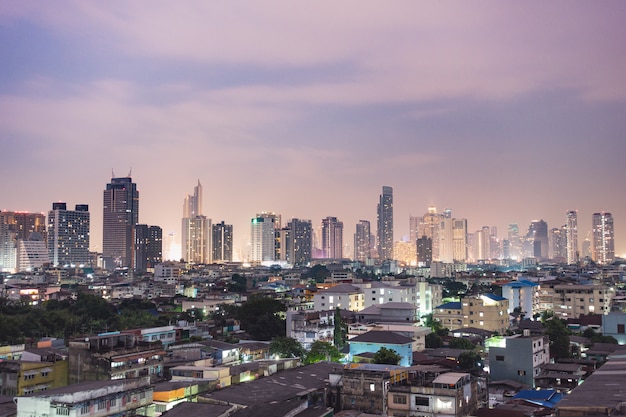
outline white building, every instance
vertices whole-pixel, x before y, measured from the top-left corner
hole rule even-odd
[[[338,307],[339,308],[354,311],[359,311],[365,307],[364,302],[364,296],[360,289],[353,285],[349,284],[340,284],[321,291],[314,294],[314,311],[334,310]]]
[[[153,403],[153,391],[149,377],[111,381],[92,381],[49,390],[28,396],[16,398],[17,404],[17,417],[50,416],[89,417],[102,417],[134,414],[136,412],[147,415],[139,410]]]

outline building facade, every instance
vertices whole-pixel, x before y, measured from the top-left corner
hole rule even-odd
[[[565,227],[566,235],[566,241],[567,263],[570,264],[577,264],[579,259],[579,252],[577,218],[577,211],[573,210],[566,212],[566,223]]]
[[[356,226],[356,231],[354,237],[354,260],[365,263],[369,259],[371,258],[371,231],[370,222],[367,220],[359,220]]]
[[[614,243],[614,232],[613,217],[611,213],[605,212],[599,212],[592,215],[592,257],[595,262],[605,265],[614,262],[615,258]]]
[[[154,270],[155,266],[163,261],[163,239],[161,226],[150,226],[143,224],[137,224],[135,235],[136,241],[135,252],[135,270],[141,273],[143,273]]]
[[[212,258],[213,262],[232,262],[233,258],[233,226],[222,222],[212,225],[212,249],[213,253]]]
[[[250,262],[270,262],[279,259],[277,255],[278,253],[277,240],[281,226],[281,216],[270,212],[261,212],[251,219],[251,253]]]
[[[339,259],[343,258],[343,222],[339,221],[336,217],[327,217],[322,220],[322,258],[327,259]]]
[[[378,248],[379,260],[389,260],[393,259],[393,246],[394,242],[393,225],[393,188],[389,186],[383,186],[381,195],[379,197],[379,202],[377,208],[377,228]]]
[[[44,242],[46,241],[46,221],[44,213],[32,213],[24,211],[0,211],[0,271],[13,272],[17,269],[18,261],[18,250],[20,241],[28,241],[33,233],[39,234]]]
[[[139,223],[139,193],[136,185],[130,177],[112,178],[103,193],[103,243],[102,250],[105,268],[109,269],[120,268],[132,268],[134,264],[135,225]]]

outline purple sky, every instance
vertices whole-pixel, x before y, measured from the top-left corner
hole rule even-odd
[[[376,220],[376,206],[382,185],[394,186],[395,239],[408,235],[408,214],[422,215],[430,205],[452,208],[454,217],[467,217],[471,232],[485,225],[498,226],[500,238],[505,236],[507,223],[518,223],[524,233],[531,220],[543,218],[550,228],[563,225],[566,210],[578,209],[581,241],[590,229],[592,212],[612,211],[616,224],[616,253],[626,255],[626,1],[581,2],[475,2],[355,1],[302,3],[290,1],[188,2],[66,1],[43,2],[0,0],[0,209],[48,212],[53,201],[89,204],[92,215],[92,250],[102,249],[102,192],[113,171],[123,177],[130,170],[140,192],[140,222],[157,225],[179,237],[183,200],[199,179],[204,187],[204,215],[233,224],[238,246],[249,237],[249,219],[259,211],[274,211],[284,216],[311,219],[316,227],[326,215],[345,221],[344,240],[350,242],[358,219]]]

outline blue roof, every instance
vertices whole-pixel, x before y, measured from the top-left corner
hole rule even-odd
[[[564,394],[560,393],[553,389],[549,389],[545,390],[523,390],[513,397],[515,399],[520,399],[536,404],[546,407],[553,408],[564,398]]]
[[[521,280],[517,281],[513,281],[502,285],[504,286],[513,287],[511,288],[515,288],[532,287],[537,286],[540,284],[526,280]]]
[[[461,309],[461,302],[449,302],[447,303],[446,303],[435,308],[438,309]]]
[[[484,296],[491,299],[495,301],[502,301],[506,300],[506,298],[499,296],[496,295],[492,293],[487,293],[489,294],[484,294]]]

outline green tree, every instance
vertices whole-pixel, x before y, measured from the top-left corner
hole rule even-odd
[[[458,360],[460,370],[470,371],[477,370],[483,368],[480,365],[481,361],[481,357],[477,352],[473,351],[467,351],[469,352],[464,352],[459,355]]]
[[[231,282],[228,285],[228,289],[230,292],[243,293],[247,291],[247,279],[239,274],[233,274],[231,278]]]
[[[550,356],[556,359],[566,358],[570,357],[570,350],[569,341],[570,331],[567,327],[565,321],[562,320],[555,317],[552,317],[544,322],[544,332],[548,335],[550,342]]]
[[[451,339],[450,339],[448,344],[449,348],[458,349],[474,350],[477,347],[469,340],[465,338],[459,337],[455,337]]]
[[[341,311],[339,307],[335,308],[334,320],[334,324],[333,343],[338,349],[342,349],[345,345],[347,337],[347,323],[343,319],[341,315]]]
[[[318,283],[322,283],[327,278],[331,275],[327,267],[323,265],[319,264],[315,265],[308,271],[304,275],[305,278],[309,278],[314,280]]]
[[[286,329],[285,326],[285,319],[281,318],[281,313],[286,311],[284,304],[277,300],[259,295],[254,295],[238,309],[237,317],[240,321],[241,327],[253,338],[259,340],[270,340],[276,337],[284,337]]]
[[[382,347],[375,353],[373,359],[373,363],[379,364],[383,364],[398,365],[402,357],[396,352],[394,350]]]
[[[440,336],[436,333],[429,333],[425,338],[425,347],[428,348],[439,348],[443,347],[443,340],[441,336]]]
[[[307,364],[311,364],[319,362],[324,361],[338,362],[342,357],[341,352],[334,346],[331,343],[318,340],[312,343],[310,350],[306,353],[305,362]]]
[[[278,337],[273,339],[269,346],[269,350],[271,355],[277,355],[282,358],[287,358],[298,357],[303,358],[305,355],[305,351],[303,347],[300,342],[293,338],[287,337]]]

